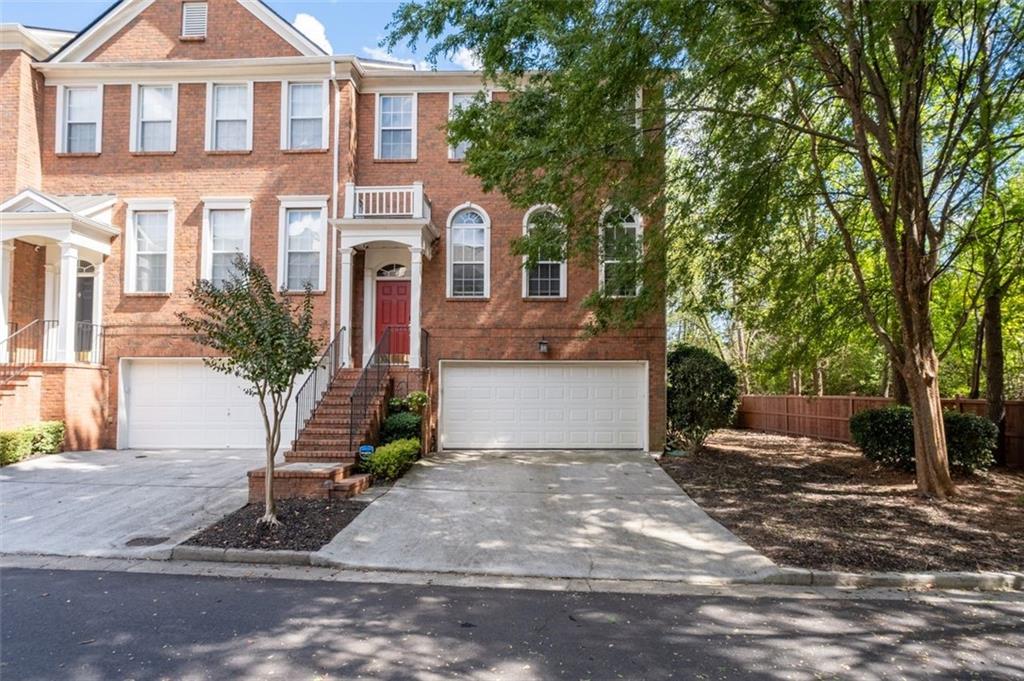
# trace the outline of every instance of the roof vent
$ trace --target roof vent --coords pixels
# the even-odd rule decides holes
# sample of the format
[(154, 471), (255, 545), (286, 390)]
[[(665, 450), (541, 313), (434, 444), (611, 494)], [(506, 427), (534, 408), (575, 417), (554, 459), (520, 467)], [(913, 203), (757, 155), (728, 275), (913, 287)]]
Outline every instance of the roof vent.
[(185, 2), (182, 6), (182, 29), (181, 33), (182, 37), (191, 38), (202, 38), (206, 36), (207, 30), (207, 2)]

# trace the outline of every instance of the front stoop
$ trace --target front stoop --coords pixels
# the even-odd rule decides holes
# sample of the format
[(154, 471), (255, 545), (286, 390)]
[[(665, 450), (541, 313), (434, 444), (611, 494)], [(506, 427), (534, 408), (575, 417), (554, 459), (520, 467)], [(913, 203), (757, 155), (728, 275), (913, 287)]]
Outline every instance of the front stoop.
[[(309, 498), (334, 499), (352, 497), (364, 491), (370, 486), (371, 478), (366, 474), (352, 474), (354, 463), (333, 462), (327, 463), (305, 462), (293, 462), (274, 467), (274, 499)], [(265, 489), (266, 467), (248, 471), (249, 495), (249, 503), (258, 503), (264, 500)]]

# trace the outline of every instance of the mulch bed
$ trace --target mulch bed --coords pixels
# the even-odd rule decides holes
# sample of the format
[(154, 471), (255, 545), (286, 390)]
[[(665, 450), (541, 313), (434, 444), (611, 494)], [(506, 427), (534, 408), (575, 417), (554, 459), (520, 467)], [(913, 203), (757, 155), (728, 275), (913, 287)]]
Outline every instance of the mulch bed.
[(367, 507), (367, 503), (348, 500), (289, 499), (277, 501), (277, 517), (281, 524), (274, 529), (256, 522), (264, 513), (264, 503), (249, 504), (228, 515), (188, 539), (185, 544), (221, 548), (276, 550), (316, 551), (325, 545)]
[(856, 447), (837, 443), (727, 429), (712, 436), (701, 454), (663, 458), (662, 467), (709, 515), (780, 565), (843, 571), (1024, 571), (1024, 471), (997, 469), (972, 476), (955, 477), (960, 496), (943, 503), (918, 496), (912, 474), (881, 468), (864, 459)]

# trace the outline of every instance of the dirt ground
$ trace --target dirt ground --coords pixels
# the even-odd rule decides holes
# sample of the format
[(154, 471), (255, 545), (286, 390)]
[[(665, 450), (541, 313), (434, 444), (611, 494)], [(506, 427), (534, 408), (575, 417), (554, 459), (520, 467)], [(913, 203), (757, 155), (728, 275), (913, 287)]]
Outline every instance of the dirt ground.
[(287, 499), (277, 501), (277, 516), (281, 524), (275, 528), (258, 525), (256, 521), (264, 515), (264, 503), (249, 504), (224, 517), (187, 540), (185, 544), (222, 548), (279, 550), (316, 551), (326, 544), (358, 515), (368, 505), (364, 502), (345, 500)]
[(973, 476), (956, 477), (959, 497), (944, 504), (917, 496), (913, 475), (881, 468), (864, 459), (857, 448), (846, 444), (736, 430), (724, 430), (711, 436), (704, 451), (694, 456), (663, 457), (662, 466), (685, 491), (715, 519), (780, 565), (810, 568), (853, 571), (889, 571), (1024, 570), (1024, 471), (997, 469)]

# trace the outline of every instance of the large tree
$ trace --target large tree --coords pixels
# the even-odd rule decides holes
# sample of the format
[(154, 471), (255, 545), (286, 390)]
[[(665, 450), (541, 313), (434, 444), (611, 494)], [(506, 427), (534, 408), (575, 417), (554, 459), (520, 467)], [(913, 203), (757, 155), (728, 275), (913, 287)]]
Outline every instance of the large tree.
[[(597, 3), (514, 0), (425, 0), (403, 4), (394, 17), (388, 42), (431, 40), (430, 58), (466, 49), (480, 57), (486, 76), (511, 94), (464, 110), (450, 126), (452, 139), (470, 139), (469, 170), (522, 206), (543, 202), (558, 204), (565, 225), (558, 238), (569, 256), (594, 257), (601, 206), (608, 202), (667, 217), (664, 242), (644, 244), (643, 265), (658, 261), (651, 251), (670, 242), (673, 226), (687, 221), (663, 196), (685, 195), (714, 209), (702, 211), (708, 238), (757, 252), (761, 242), (796, 206), (824, 214), (818, 241), (835, 240), (843, 254), (862, 315), (904, 381), (914, 415), (918, 489), (941, 499), (956, 493), (949, 472), (939, 393), (939, 362), (932, 316), (934, 282), (976, 237), (975, 213), (988, 181), (1008, 171), (1024, 141), (1020, 102), (1024, 83), (1022, 6), (982, 0), (871, 2), (867, 0), (772, 1), (618, 0)], [(627, 322), (660, 300), (654, 290), (625, 305), (610, 303), (598, 293), (589, 300), (598, 316)], [(654, 191), (661, 181), (656, 147), (668, 143), (685, 156), (684, 171), (665, 177), (666, 195)], [(552, 231), (524, 237), (519, 247), (528, 254), (538, 251), (537, 239), (555, 239)], [(991, 135), (980, 135), (983, 97)], [(878, 300), (890, 305), (893, 318), (886, 323)], [(979, 163), (982, 154), (994, 149), (992, 164)]]

